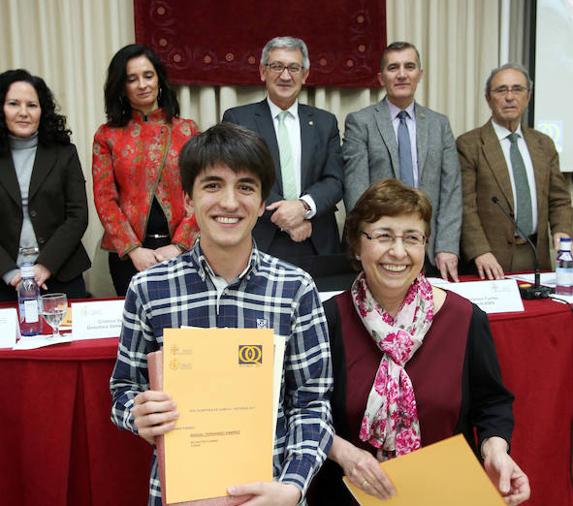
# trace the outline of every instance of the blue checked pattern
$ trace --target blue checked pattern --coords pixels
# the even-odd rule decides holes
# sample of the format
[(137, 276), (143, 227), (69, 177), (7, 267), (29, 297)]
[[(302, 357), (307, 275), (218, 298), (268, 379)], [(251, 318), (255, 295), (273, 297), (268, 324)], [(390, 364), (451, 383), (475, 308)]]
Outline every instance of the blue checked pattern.
[[(278, 334), (286, 337), (287, 343), (273, 459), (273, 473), (276, 479), (294, 484), (305, 493), (311, 479), (325, 459), (332, 443), (331, 413), (329, 400), (332, 388), (332, 371), (326, 321), (318, 293), (311, 277), (303, 271), (253, 248), (249, 268), (225, 289), (219, 299), (212, 278), (213, 274), (197, 242), (190, 251), (135, 275), (126, 296), (117, 360), (109, 383), (113, 399), (112, 420), (119, 427), (137, 434), (131, 410), (136, 394), (149, 389), (146, 354), (161, 348), (163, 329), (190, 326), (206, 328), (220, 327), (257, 328), (263, 320)], [(154, 454), (150, 483), (149, 505), (161, 506), (161, 494), (157, 462)]]

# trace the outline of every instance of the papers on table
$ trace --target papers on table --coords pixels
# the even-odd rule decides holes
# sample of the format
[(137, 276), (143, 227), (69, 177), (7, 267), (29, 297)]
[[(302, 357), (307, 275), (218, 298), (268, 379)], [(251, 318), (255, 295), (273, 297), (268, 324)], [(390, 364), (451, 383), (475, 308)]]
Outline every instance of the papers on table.
[(477, 305), (487, 313), (517, 312), (524, 311), (524, 307), (516, 280), (512, 279), (451, 283), (439, 278), (428, 278), (431, 284), (440, 288), (452, 291), (468, 299)]
[(274, 358), (274, 349), (284, 350), (284, 339), (280, 340), (278, 346), (273, 344), (273, 335), (270, 329), (186, 329), (165, 329), (163, 348), (163, 389), (171, 395), (177, 404), (180, 415), (175, 429), (164, 436), (164, 478), (165, 502), (169, 504), (184, 501), (225, 496), (230, 485), (248, 482), (272, 480), (272, 458), (274, 423), (282, 377), (282, 357)]
[(72, 334), (74, 340), (102, 338), (117, 337), (120, 335), (123, 314), (124, 300), (110, 300), (106, 301), (96, 301), (72, 303)]
[[(548, 272), (546, 273), (540, 273), (540, 284), (546, 286), (554, 288), (556, 284), (556, 272)], [(514, 279), (532, 284), (534, 284), (534, 274), (513, 274), (505, 276), (508, 278)]]
[(502, 506), (506, 504), (487, 476), (462, 435), (458, 435), (426, 447), (404, 456), (393, 459), (380, 464), (381, 468), (386, 472), (394, 484), (397, 492), (396, 496), (384, 502), (359, 490), (345, 476), (343, 480), (359, 503), (363, 506), (420, 506)]
[(565, 295), (560, 295), (550, 294), (549, 297), (559, 302), (564, 301), (565, 301), (570, 304), (573, 304), (573, 296)]
[(17, 338), (19, 334), (19, 326), (17, 310), (14, 308), (8, 308), (4, 309), (0, 309), (0, 348), (12, 348), (16, 343)]
[(40, 348), (63, 343), (68, 343), (72, 341), (72, 335), (68, 333), (69, 334), (63, 334), (58, 338), (52, 338), (52, 334), (35, 336), (25, 336), (21, 337), (19, 341), (14, 345), (12, 349), (17, 350), (27, 350)]

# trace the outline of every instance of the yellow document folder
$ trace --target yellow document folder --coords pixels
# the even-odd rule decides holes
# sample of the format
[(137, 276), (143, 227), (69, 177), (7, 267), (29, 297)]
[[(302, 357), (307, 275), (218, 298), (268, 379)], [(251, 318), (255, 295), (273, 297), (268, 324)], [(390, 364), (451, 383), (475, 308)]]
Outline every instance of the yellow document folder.
[(273, 358), (273, 335), (270, 329), (166, 329), (164, 333), (163, 360), (163, 388), (176, 402), (180, 415), (175, 429), (165, 435), (165, 459), (166, 503), (224, 496), (229, 486), (247, 482), (272, 480)]
[(390, 460), (380, 464), (394, 484), (397, 492), (396, 496), (386, 501), (382, 501), (361, 491), (350, 482), (346, 476), (342, 479), (359, 503), (364, 506), (504, 506), (505, 502), (486, 474), (462, 435), (457, 435), (401, 457)]

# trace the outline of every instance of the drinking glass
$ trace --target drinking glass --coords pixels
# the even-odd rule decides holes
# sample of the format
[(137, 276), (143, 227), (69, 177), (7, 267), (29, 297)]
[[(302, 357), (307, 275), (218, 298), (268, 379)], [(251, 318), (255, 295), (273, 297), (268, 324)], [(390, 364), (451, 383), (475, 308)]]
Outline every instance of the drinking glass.
[(60, 293), (54, 293), (41, 296), (41, 313), (46, 322), (52, 327), (53, 333), (51, 337), (56, 338), (61, 337), (59, 330), (60, 325), (64, 319), (67, 311), (67, 307), (68, 307), (66, 294)]

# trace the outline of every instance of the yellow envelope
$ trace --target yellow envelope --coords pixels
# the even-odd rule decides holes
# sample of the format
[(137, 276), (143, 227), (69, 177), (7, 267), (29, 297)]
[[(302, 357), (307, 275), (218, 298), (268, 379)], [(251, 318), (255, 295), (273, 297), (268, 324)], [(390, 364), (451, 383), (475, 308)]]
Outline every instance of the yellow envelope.
[(401, 457), (390, 460), (380, 464), (395, 485), (397, 495), (387, 501), (382, 501), (361, 491), (350, 482), (346, 476), (342, 479), (359, 503), (364, 506), (504, 506), (505, 502), (490, 480), (462, 435), (457, 435)]
[(175, 429), (165, 435), (165, 466), (167, 503), (223, 496), (229, 486), (242, 483), (272, 480), (273, 358), (273, 335), (270, 329), (188, 329), (166, 329), (164, 333), (163, 360), (163, 388), (176, 402), (180, 415)]

